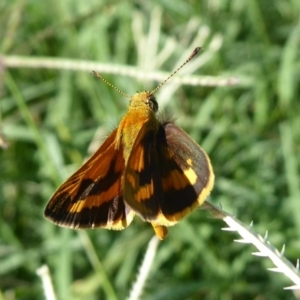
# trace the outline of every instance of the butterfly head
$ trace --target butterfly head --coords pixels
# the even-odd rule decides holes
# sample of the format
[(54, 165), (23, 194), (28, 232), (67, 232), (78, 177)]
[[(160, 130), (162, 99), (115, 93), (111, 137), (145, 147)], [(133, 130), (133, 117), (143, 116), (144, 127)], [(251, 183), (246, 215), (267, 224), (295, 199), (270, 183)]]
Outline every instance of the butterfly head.
[(147, 91), (139, 93), (137, 93), (131, 97), (129, 107), (134, 109), (138, 109), (145, 108), (149, 109), (155, 113), (158, 111), (158, 104), (155, 97), (154, 98), (153, 94)]

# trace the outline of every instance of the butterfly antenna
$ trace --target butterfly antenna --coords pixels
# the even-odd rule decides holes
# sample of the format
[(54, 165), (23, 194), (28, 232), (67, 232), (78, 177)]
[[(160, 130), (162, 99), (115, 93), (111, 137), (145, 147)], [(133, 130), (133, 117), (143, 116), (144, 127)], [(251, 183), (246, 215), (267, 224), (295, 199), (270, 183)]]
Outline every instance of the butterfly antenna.
[(159, 89), (172, 77), (183, 67), (197, 55), (202, 48), (200, 47), (195, 48), (194, 50), (187, 60), (178, 68), (167, 78), (153, 90), (150, 94), (153, 94)]
[(111, 87), (125, 97), (131, 99), (131, 97), (123, 92), (118, 88), (114, 86), (114, 85), (109, 82), (104, 78), (99, 73), (95, 71), (92, 71), (95, 76), (100, 79), (109, 86)]

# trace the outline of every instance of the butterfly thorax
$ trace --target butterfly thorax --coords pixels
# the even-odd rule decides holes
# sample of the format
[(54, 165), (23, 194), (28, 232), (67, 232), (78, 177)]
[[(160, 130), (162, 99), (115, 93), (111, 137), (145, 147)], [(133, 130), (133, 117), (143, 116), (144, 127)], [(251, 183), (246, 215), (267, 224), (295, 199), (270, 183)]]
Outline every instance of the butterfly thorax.
[(147, 132), (150, 131), (157, 131), (158, 129), (159, 123), (154, 113), (158, 110), (158, 106), (155, 97), (148, 92), (140, 92), (142, 93), (137, 93), (131, 98), (127, 114), (123, 118), (120, 123), (117, 134), (118, 144), (122, 143), (125, 162), (126, 164), (132, 149), (133, 145), (142, 129)]

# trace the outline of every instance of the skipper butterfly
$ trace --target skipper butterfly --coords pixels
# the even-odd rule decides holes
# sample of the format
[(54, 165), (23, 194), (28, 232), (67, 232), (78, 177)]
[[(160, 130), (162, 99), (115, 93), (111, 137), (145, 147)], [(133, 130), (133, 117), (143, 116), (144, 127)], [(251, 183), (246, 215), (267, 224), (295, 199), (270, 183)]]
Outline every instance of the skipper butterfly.
[(199, 52), (201, 48), (196, 48), (185, 63), (155, 89), (151, 92), (145, 91), (130, 97), (126, 95), (106, 81), (99, 73), (93, 72), (96, 76), (130, 99), (128, 110), (117, 128), (108, 137), (96, 152), (64, 183), (55, 192), (47, 205), (44, 213), (46, 218), (63, 227), (76, 228), (94, 228), (99, 227), (118, 230), (127, 228), (137, 213), (144, 221), (151, 223), (159, 239), (164, 239), (168, 232), (166, 227), (174, 225), (189, 213), (201, 205), (209, 195), (214, 183), (214, 175), (209, 158), (202, 148), (181, 129), (171, 121), (157, 119), (158, 104), (153, 94), (171, 77)]

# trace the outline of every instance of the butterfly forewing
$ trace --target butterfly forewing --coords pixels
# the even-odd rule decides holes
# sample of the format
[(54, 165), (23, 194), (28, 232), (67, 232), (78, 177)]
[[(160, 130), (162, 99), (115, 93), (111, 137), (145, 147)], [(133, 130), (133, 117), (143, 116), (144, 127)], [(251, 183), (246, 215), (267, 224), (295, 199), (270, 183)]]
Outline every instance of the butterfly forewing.
[(157, 153), (157, 145), (155, 140), (156, 136), (156, 132), (153, 130), (148, 130), (147, 124), (144, 124), (137, 137), (134, 144), (125, 169), (124, 178), (124, 199), (126, 203), (145, 220), (149, 221), (156, 218), (160, 210), (161, 202), (163, 198), (163, 192), (161, 182)]
[(146, 130), (147, 124), (142, 128), (135, 142), (125, 170), (124, 181), (124, 198), (131, 208), (144, 219), (152, 223), (152, 225), (163, 225), (167, 226), (174, 225), (187, 214), (203, 203), (206, 198), (212, 189), (214, 177), (208, 156), (185, 132), (171, 122), (167, 122), (159, 125), (158, 132)]
[(122, 229), (128, 226), (132, 220), (134, 213), (123, 201), (123, 195), (122, 178), (124, 170), (124, 164), (123, 151), (120, 145), (117, 150), (115, 145), (117, 132), (115, 129), (111, 134), (91, 158), (56, 191), (50, 200), (45, 210), (45, 216), (54, 222), (62, 226), (77, 228), (87, 228), (100, 227), (112, 229)]

